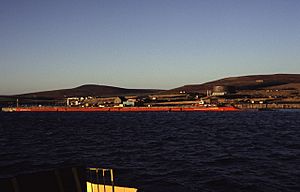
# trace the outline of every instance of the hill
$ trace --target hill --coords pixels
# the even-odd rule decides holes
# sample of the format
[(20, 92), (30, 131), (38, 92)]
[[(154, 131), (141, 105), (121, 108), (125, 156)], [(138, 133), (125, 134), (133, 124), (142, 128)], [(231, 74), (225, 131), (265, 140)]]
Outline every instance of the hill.
[(254, 92), (260, 90), (266, 90), (270, 89), (275, 90), (294, 90), (300, 93), (300, 74), (274, 74), (272, 75), (257, 75), (234, 77), (225, 78), (201, 84), (186, 85), (184, 86), (169, 90), (143, 89), (129, 89), (117, 87), (102, 85), (88, 84), (90, 85), (84, 85), (71, 89), (65, 89), (49, 91), (33, 93), (11, 96), (14, 98), (41, 99), (60, 99), (68, 97), (91, 96), (98, 96), (102, 97), (115, 96), (138, 95), (159, 94), (166, 94), (179, 93), (180, 91), (201, 93), (205, 94), (207, 90), (212, 90), (213, 87), (218, 85), (234, 87), (236, 91), (240, 93), (255, 94)]
[(156, 93), (161, 91), (162, 90), (146, 89), (129, 89), (110, 86), (102, 85), (97, 85), (91, 84), (89, 85), (84, 85), (71, 89), (65, 89), (49, 91), (33, 93), (18, 95), (15, 96), (18, 97), (24, 98), (39, 99), (60, 99), (68, 97), (93, 96), (98, 96), (102, 97), (115, 96), (136, 95), (140, 95)]
[(272, 75), (254, 75), (250, 76), (232, 77), (222, 79), (201, 84), (187, 85), (170, 90), (169, 90), (164, 93), (171, 93), (183, 91), (188, 92), (195, 92), (204, 93), (208, 90), (212, 90), (213, 87), (219, 85), (225, 86), (229, 86), (233, 87), (238, 91), (270, 89), (295, 89), (300, 90), (300, 74), (274, 74)]

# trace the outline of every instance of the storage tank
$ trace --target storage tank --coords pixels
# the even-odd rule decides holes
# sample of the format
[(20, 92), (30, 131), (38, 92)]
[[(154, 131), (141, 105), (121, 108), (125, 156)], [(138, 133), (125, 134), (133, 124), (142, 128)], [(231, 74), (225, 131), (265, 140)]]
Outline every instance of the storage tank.
[(231, 86), (217, 85), (213, 87), (213, 92), (212, 90), (213, 94), (211, 94), (217, 96), (220, 95), (226, 95), (234, 92), (235, 91), (234, 87)]
[(218, 85), (213, 87), (213, 92), (227, 92), (228, 91), (228, 87), (226, 86)]

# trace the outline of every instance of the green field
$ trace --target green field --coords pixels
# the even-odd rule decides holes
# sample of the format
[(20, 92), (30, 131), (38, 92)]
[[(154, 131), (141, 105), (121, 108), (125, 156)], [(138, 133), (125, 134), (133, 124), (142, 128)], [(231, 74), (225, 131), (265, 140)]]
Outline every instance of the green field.
[(5, 97), (0, 97), (0, 102), (9, 102), (16, 101), (16, 99), (15, 98)]

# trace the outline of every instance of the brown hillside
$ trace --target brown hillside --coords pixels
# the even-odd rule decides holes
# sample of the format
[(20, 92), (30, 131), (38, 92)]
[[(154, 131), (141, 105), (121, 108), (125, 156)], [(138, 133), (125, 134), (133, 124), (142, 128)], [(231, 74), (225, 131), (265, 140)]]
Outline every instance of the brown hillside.
[(300, 83), (300, 74), (276, 74), (272, 75), (258, 75), (235, 77), (231, 77), (209, 82), (201, 84), (187, 85), (177, 88), (166, 91), (161, 90), (145, 89), (128, 89), (116, 87), (100, 85), (84, 85), (76, 88), (70, 89), (64, 89), (51, 91), (41, 92), (19, 95), (14, 97), (20, 97), (34, 99), (59, 99), (67, 97), (80, 96), (98, 96), (102, 97), (111, 96), (139, 95), (156, 94), (166, 94), (177, 93), (181, 91), (190, 92), (206, 93), (207, 90), (212, 90), (213, 86), (220, 85), (230, 86), (234, 87), (239, 92), (247, 92), (257, 90), (277, 89), (279, 90), (288, 89), (292, 89), (298, 91)]
[(156, 93), (162, 90), (144, 89), (128, 89), (116, 87), (101, 85), (85, 85), (70, 89), (65, 89), (50, 91), (41, 92), (18, 95), (18, 97), (29, 98), (44, 98), (55, 99), (59, 99), (67, 97), (71, 97), (90, 96), (98, 96), (102, 97), (111, 96), (116, 96), (135, 95), (139, 95), (155, 93)]
[(188, 85), (187, 85), (167, 91), (168, 92), (178, 92), (182, 91), (191, 92), (198, 92), (203, 93), (207, 91), (205, 90), (211, 90), (214, 86), (219, 85), (232, 86), (236, 88), (238, 90), (250, 90), (265, 89), (271, 87), (279, 86), (284, 87), (289, 87), (288, 83), (289, 85), (290, 83), (293, 88), (295, 84), (300, 83), (300, 74), (276, 74), (272, 75), (255, 75), (251, 76), (231, 77), (222, 79), (202, 84)]

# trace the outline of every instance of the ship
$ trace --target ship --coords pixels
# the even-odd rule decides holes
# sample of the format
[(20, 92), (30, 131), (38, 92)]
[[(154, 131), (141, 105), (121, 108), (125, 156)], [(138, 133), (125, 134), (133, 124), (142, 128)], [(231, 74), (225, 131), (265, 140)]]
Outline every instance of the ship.
[(239, 111), (241, 110), (233, 106), (215, 106), (187, 107), (73, 107), (55, 106), (51, 107), (47, 106), (31, 106), (29, 107), (12, 107), (2, 108), (3, 113), (4, 112), (214, 112)]

